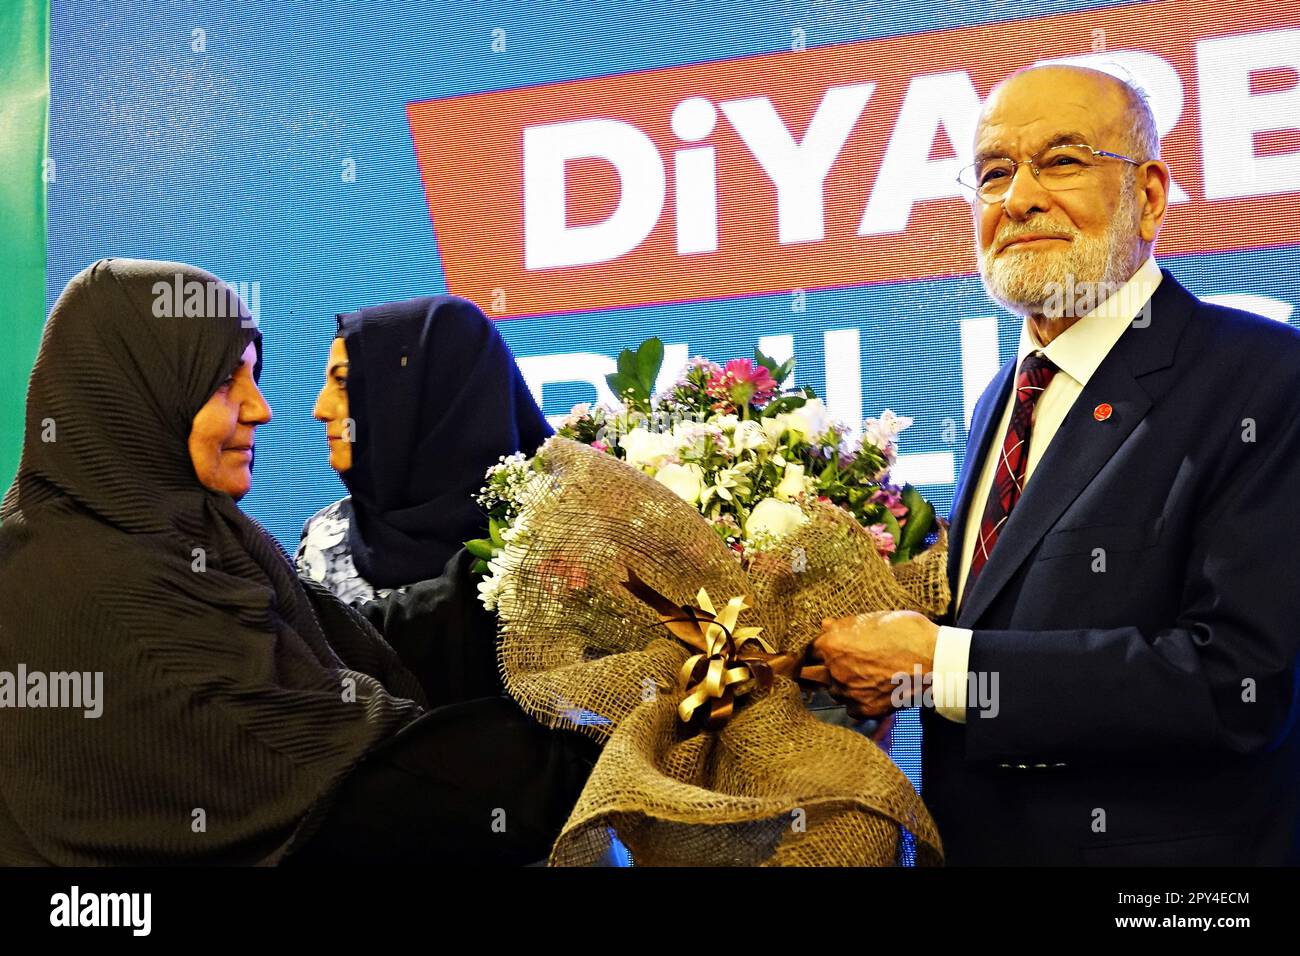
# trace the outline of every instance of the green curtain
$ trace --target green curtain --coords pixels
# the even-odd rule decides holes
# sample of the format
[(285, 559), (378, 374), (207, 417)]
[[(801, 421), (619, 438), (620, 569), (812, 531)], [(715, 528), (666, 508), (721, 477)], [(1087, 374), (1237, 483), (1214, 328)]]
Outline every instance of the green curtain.
[(45, 316), (46, 254), (46, 178), (57, 182), (57, 170), (47, 177), (49, 81), (49, 8), (46, 0), (0, 0), (0, 171), (0, 306), (0, 494), (7, 488), (17, 468), (23, 436), (26, 384), (37, 349)]

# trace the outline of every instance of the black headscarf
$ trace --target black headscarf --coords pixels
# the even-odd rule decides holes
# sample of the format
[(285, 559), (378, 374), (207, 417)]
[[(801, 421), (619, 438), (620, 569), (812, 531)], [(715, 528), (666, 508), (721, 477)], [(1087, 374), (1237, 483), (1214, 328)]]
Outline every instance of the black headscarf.
[(87, 719), (79, 708), (0, 708), (0, 863), (90, 864), (184, 862), (274, 863), (310, 832), (340, 780), (370, 748), (418, 715), (423, 693), (372, 629), (321, 589), (305, 590), (280, 546), (226, 494), (206, 489), (197, 479), (186, 445), (194, 416), (239, 364), (247, 344), (261, 337), (236, 294), (210, 274), (180, 263), (111, 259), (93, 264), (70, 282), (49, 316), (29, 385), (22, 463), (0, 514), (0, 670), (103, 672), (102, 716)]
[(359, 573), (376, 587), (398, 587), (439, 575), (465, 540), (482, 535), (487, 521), (472, 498), (484, 484), (484, 472), (502, 456), (521, 451), (531, 456), (552, 432), (494, 323), (472, 302), (448, 294), (365, 308), (338, 317), (338, 331), (347, 348), (349, 415), (355, 423), (352, 467), (341, 476), (351, 493), (354, 518), (349, 527), (349, 545)]

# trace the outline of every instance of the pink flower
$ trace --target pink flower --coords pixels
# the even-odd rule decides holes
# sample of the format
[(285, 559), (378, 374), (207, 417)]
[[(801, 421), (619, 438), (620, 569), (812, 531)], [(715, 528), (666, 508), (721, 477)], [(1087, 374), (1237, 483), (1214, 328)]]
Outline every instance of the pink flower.
[(602, 440), (598, 439), (591, 442), (591, 447), (601, 452), (608, 452), (610, 448), (609, 444)]
[(896, 552), (896, 543), (892, 535), (886, 529), (884, 524), (878, 523), (871, 525), (867, 529), (872, 536), (878, 553), (887, 559), (889, 555)]
[(766, 367), (756, 364), (750, 359), (733, 359), (718, 373), (713, 374), (707, 387), (707, 393), (712, 397), (732, 404), (739, 408), (751, 403), (762, 404), (771, 398), (777, 391), (777, 384)]

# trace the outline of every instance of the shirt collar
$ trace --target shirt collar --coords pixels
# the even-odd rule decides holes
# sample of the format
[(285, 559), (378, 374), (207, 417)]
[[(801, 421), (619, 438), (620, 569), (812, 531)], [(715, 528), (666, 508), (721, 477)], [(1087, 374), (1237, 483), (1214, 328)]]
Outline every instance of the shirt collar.
[(1031, 328), (1027, 316), (1022, 322), (1017, 357), (1017, 369), (1029, 353), (1040, 351), (1060, 369), (1084, 386), (1137, 314), (1149, 301), (1162, 280), (1161, 270), (1151, 255), (1128, 281), (1114, 293), (1043, 347)]

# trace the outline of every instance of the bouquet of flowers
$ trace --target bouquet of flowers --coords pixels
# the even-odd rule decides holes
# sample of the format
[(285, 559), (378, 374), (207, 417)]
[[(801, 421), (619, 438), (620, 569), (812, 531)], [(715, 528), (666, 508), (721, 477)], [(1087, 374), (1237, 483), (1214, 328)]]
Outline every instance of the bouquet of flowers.
[[(731, 549), (743, 559), (774, 544), (808, 520), (803, 504), (810, 498), (833, 504), (852, 514), (869, 532), (881, 557), (894, 564), (904, 563), (928, 546), (935, 528), (935, 509), (911, 485), (897, 486), (889, 482), (889, 471), (896, 462), (898, 435), (913, 422), (890, 411), (865, 421), (859, 438), (850, 442), (846, 425), (832, 420), (812, 388), (781, 389), (793, 371), (793, 359), (780, 365), (756, 349), (754, 359), (734, 359), (721, 366), (704, 358), (693, 358), (673, 385), (658, 396), (651, 393), (663, 360), (663, 342), (651, 337), (635, 351), (624, 350), (608, 383), (623, 402), (617, 407), (576, 405), (558, 428), (558, 435), (590, 446), (641, 470), (696, 507)], [(491, 572), (480, 590), (488, 609), (493, 608), (497, 577), (491, 563), (514, 537), (519, 501), (538, 465), (517, 453), (491, 468), (477, 501), (490, 518), (490, 538), (467, 542), (481, 572)]]
[(639, 865), (889, 865), (895, 863), (903, 829), (915, 836), (918, 863), (939, 863), (943, 853), (935, 825), (908, 779), (879, 747), (861, 734), (817, 720), (805, 709), (799, 680), (822, 677), (802, 662), (823, 618), (906, 608), (937, 617), (948, 605), (946, 526), (914, 490), (887, 482), (897, 434), (908, 422), (887, 412), (851, 444), (809, 389), (780, 391), (791, 370), (760, 355), (720, 366), (697, 359), (664, 395), (652, 395), (664, 351), (655, 339), (622, 354), (609, 383), (622, 401), (617, 408), (578, 408), (531, 459), (515, 455), (491, 469), (478, 501), (490, 514), (490, 538), (466, 543), (479, 560), (481, 600), (499, 617), (499, 662), (508, 692), (531, 715), (548, 726), (574, 728), (604, 742), (602, 753), (550, 856), (556, 866), (600, 861), (616, 836)]

